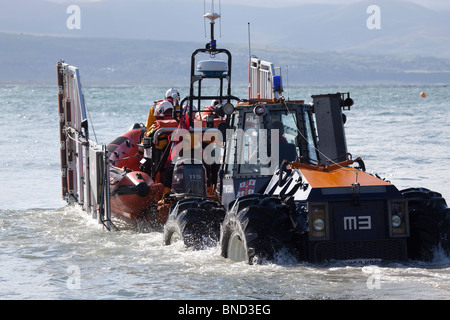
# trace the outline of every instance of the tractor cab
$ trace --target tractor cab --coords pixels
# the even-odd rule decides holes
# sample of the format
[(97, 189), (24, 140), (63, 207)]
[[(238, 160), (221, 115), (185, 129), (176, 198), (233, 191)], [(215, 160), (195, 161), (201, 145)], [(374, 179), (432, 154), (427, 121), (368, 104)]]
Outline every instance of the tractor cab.
[(349, 110), (353, 103), (349, 93), (343, 94), (339, 93), (312, 96), (312, 103), (306, 103), (302, 100), (285, 100), (282, 94), (283, 90), (281, 73), (281, 69), (277, 68), (271, 63), (252, 56), (250, 61), (249, 78), (249, 99), (240, 101), (229, 118), (226, 136), (226, 147), (221, 174), (221, 188), (222, 202), (226, 207), (237, 198), (254, 193), (264, 193), (269, 182), (282, 167), (282, 163), (295, 162), (313, 166), (322, 163), (334, 163), (348, 160), (349, 156), (347, 149), (344, 127), (344, 116), (341, 110)]
[(270, 180), (283, 161), (297, 161), (316, 162), (320, 159), (317, 150), (317, 138), (313, 119), (312, 106), (301, 101), (286, 101), (282, 100), (272, 101), (250, 100), (239, 102), (234, 113), (230, 116), (229, 127), (226, 134), (226, 148), (223, 167), (222, 192), (222, 204), (227, 205), (237, 197), (255, 193), (262, 193)]

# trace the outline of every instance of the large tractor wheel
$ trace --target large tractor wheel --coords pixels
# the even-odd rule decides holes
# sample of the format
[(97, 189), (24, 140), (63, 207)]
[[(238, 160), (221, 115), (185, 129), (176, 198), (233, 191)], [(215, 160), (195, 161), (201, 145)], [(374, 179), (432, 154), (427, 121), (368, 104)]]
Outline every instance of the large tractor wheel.
[(198, 250), (213, 246), (218, 243), (220, 232), (220, 224), (223, 220), (225, 215), (225, 210), (218, 202), (202, 198), (192, 198), (179, 201), (173, 208), (170, 213), (167, 221), (164, 227), (164, 244), (169, 245), (179, 240), (183, 241), (186, 247)]
[(408, 241), (408, 254), (410, 259), (430, 261), (434, 258), (434, 252), (440, 245), (447, 252), (450, 248), (450, 208), (448, 208), (445, 200), (439, 193), (423, 188), (410, 188), (401, 191), (408, 200), (410, 227), (410, 237)]
[(250, 264), (259, 263), (273, 259), (276, 253), (284, 247), (288, 249), (293, 249), (293, 239), (292, 224), (289, 218), (289, 208), (278, 198), (270, 196), (257, 194), (254, 194), (237, 199), (229, 213), (227, 215), (222, 225), (220, 243), (222, 256), (235, 261), (244, 261)]

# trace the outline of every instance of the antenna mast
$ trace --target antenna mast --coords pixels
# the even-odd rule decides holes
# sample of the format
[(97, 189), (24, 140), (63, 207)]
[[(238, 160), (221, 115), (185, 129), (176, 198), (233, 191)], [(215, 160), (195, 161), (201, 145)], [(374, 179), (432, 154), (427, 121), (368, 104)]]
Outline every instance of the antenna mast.
[(220, 18), (220, 14), (213, 12), (212, 13), (208, 13), (204, 14), (204, 18), (206, 18), (210, 20), (211, 35), (211, 39), (210, 43), (207, 44), (206, 48), (212, 52), (215, 52), (216, 50), (216, 41), (214, 37), (214, 30), (215, 20), (219, 18)]
[[(193, 125), (193, 112), (194, 101), (197, 101), (197, 107), (200, 108), (202, 100), (213, 100), (226, 101), (225, 106), (229, 105), (227, 109), (232, 111), (233, 107), (229, 101), (234, 100), (238, 101), (240, 99), (231, 95), (231, 81), (232, 55), (227, 49), (217, 48), (217, 44), (215, 38), (215, 22), (222, 14), (214, 12), (214, 0), (212, 0), (211, 12), (207, 13), (204, 12), (204, 19), (210, 19), (211, 41), (207, 43), (205, 48), (201, 48), (194, 51), (191, 56), (191, 72), (190, 91), (189, 96), (182, 100), (179, 107), (182, 108), (184, 102), (187, 102), (189, 106), (189, 123), (191, 128)], [(201, 90), (203, 80), (208, 80), (211, 79), (219, 79), (219, 93), (213, 96), (203, 95)], [(209, 54), (212, 59), (208, 60), (196, 61), (197, 54)], [(216, 55), (225, 54), (228, 60), (215, 60)], [(204, 10), (207, 7), (204, 4)], [(225, 87), (224, 81), (227, 82)], [(224, 110), (224, 114), (228, 114)], [(206, 23), (205, 28), (206, 31)]]

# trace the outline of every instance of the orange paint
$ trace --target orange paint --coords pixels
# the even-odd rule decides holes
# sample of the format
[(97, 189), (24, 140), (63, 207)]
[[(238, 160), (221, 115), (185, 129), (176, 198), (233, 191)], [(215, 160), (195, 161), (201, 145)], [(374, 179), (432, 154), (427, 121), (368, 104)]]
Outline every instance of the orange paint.
[(362, 186), (386, 186), (391, 184), (367, 173), (361, 171), (354, 168), (346, 167), (348, 168), (342, 168), (332, 171), (327, 172), (304, 168), (300, 169), (302, 173), (312, 188), (346, 187), (350, 187), (357, 182)]

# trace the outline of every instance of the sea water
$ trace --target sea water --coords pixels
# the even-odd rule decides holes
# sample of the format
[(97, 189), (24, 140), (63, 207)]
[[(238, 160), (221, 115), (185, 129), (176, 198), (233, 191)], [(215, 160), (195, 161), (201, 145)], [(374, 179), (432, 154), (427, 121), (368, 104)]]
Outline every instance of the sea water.
[[(178, 243), (164, 247), (161, 231), (138, 232), (133, 224), (114, 218), (121, 231), (105, 232), (91, 217), (76, 206), (68, 206), (61, 197), (57, 93), (57, 86), (7, 85), (0, 88), (0, 299), (213, 299), (218, 300), (241, 299), (289, 300), (304, 299), (450, 299), (450, 258), (438, 250), (433, 262), (408, 261), (404, 263), (384, 263), (377, 265), (345, 265), (338, 262), (318, 265), (298, 262), (281, 252), (275, 262), (249, 266), (222, 258), (218, 247), (197, 251), (188, 250)], [(346, 133), (349, 153), (364, 160), (368, 171), (392, 182), (400, 189), (410, 187), (424, 187), (440, 192), (450, 205), (450, 87), (446, 85), (421, 86), (415, 85), (331, 85), (327, 86), (292, 86), (284, 93), (291, 98), (310, 100), (312, 94), (350, 92), (356, 104), (347, 112)], [(160, 86), (91, 86), (83, 87), (88, 109), (91, 139), (106, 144), (137, 122), (145, 123), (149, 108), (155, 100), (162, 98), (167, 88)], [(247, 87), (241, 86), (233, 94), (245, 98)], [(177, 87), (183, 97), (188, 93), (188, 87)], [(419, 97), (422, 90), (427, 94), (426, 98)]]

